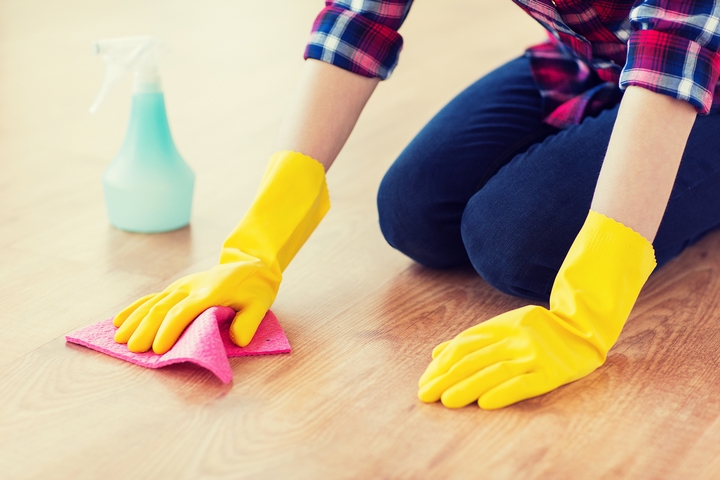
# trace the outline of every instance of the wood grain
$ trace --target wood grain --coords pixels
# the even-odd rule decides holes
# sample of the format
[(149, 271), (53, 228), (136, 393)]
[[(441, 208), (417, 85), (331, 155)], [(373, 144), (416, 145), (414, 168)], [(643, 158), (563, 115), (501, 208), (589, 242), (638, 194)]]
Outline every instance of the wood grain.
[[(163, 287), (172, 279), (214, 264), (220, 244), (250, 203), (302, 61), (302, 49), (321, 0), (279, 0), (272, 3), (243, 0), (204, 2), (145, 0), (119, 2), (2, 0), (0, 8), (0, 392), (0, 478), (152, 478), (520, 478), (565, 479), (590, 478), (719, 478), (720, 472), (719, 328), (720, 236), (713, 233), (652, 276), (606, 365), (588, 377), (544, 396), (492, 413), (473, 406), (454, 411), (416, 401), (416, 383), (435, 345), (474, 324), (527, 302), (496, 292), (469, 269), (439, 272), (418, 267), (385, 244), (377, 226), (375, 190), (389, 164), (430, 117), (466, 85), (543, 38), (543, 31), (509, 1), (454, 0), (416, 3), (401, 31), (406, 43), (393, 79), (380, 85), (329, 177), (333, 208), (289, 269), (274, 309), (294, 347), (291, 355), (231, 359), (235, 381), (226, 387), (204, 370), (182, 364), (151, 372), (64, 342), (63, 334), (107, 317), (138, 296)], [(120, 232), (107, 225), (99, 175), (119, 148), (129, 111), (129, 81), (120, 86), (95, 117), (86, 112), (102, 79), (102, 64), (88, 48), (93, 39), (146, 33), (162, 37), (174, 47), (162, 68), (171, 125), (178, 147), (199, 176), (191, 228), (151, 237)]]

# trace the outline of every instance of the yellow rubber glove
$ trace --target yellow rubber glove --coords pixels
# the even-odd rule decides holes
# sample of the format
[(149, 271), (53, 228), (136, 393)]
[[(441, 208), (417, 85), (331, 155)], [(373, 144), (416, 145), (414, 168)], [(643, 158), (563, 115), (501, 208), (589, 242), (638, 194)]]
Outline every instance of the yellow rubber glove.
[(597, 212), (590, 211), (585, 223), (571, 247), (558, 273), (550, 295), (550, 310), (537, 306), (527, 306), (501, 315), (466, 330), (450, 341), (438, 345), (433, 352), (433, 360), (420, 379), (418, 397), (425, 402), (441, 401), (446, 407), (459, 408), (476, 401), (482, 409), (497, 409), (547, 392), (588, 375), (605, 362), (607, 353), (616, 341), (644, 284), (656, 265), (653, 247), (645, 238), (631, 229)]
[(230, 337), (238, 346), (246, 346), (254, 335), (260, 322), (276, 297), (284, 270), (327, 212), (330, 206), (323, 165), (311, 158), (295, 152), (281, 151), (272, 156), (253, 204), (240, 223), (224, 242), (218, 265), (207, 271), (189, 275), (173, 283), (162, 292), (142, 297), (121, 311), (114, 319), (114, 325), (118, 328), (114, 341), (127, 344), (132, 352), (143, 352), (150, 349), (159, 354), (167, 352), (176, 342), (184, 330), (200, 313), (212, 306), (229, 306), (238, 311), (230, 328)]

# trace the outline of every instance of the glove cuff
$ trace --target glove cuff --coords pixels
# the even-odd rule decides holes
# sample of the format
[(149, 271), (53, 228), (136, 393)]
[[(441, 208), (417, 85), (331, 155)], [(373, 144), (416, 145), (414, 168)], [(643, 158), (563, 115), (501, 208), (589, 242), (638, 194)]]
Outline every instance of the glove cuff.
[(550, 310), (563, 320), (566, 328), (595, 345), (604, 360), (605, 355), (617, 339), (645, 283), (656, 265), (653, 246), (648, 240), (630, 228), (598, 212), (591, 210), (583, 226), (571, 247), (556, 277), (550, 297)]
[(258, 258), (269, 267), (284, 270), (330, 208), (330, 201), (323, 166), (316, 160), (308, 156), (292, 151), (279, 151), (271, 157), (254, 202), (239, 224), (224, 242), (220, 263), (232, 262), (239, 251)]

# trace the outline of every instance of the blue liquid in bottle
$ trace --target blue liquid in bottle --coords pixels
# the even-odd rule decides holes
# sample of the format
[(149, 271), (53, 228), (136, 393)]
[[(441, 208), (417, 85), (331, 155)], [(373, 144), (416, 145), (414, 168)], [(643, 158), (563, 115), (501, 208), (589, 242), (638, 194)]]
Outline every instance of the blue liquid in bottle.
[(188, 225), (190, 218), (195, 175), (179, 154), (172, 139), (168, 123), (163, 92), (145, 93), (134, 93), (132, 101), (131, 116), (125, 139), (119, 153), (103, 174), (103, 184), (108, 214), (111, 224), (121, 230), (143, 233), (156, 233), (178, 229)]

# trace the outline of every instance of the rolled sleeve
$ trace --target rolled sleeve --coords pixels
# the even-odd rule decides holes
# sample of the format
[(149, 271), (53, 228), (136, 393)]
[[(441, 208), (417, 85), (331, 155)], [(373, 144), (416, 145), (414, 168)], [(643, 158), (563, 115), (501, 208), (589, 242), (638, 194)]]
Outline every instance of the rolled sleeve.
[(378, 77), (384, 80), (389, 77), (397, 64), (403, 41), (401, 36), (397, 31), (408, 12), (411, 1), (386, 1), (355, 0), (329, 2), (316, 18), (304, 55), (305, 59), (311, 58), (327, 62), (354, 73), (369, 77)]
[(627, 61), (620, 75), (620, 88), (624, 89), (630, 86), (638, 86), (688, 102), (701, 114), (708, 114), (713, 102), (713, 92), (720, 76), (718, 49), (720, 41), (720, 2), (681, 2), (674, 0), (647, 0), (633, 9), (630, 16), (633, 32), (628, 41)]

